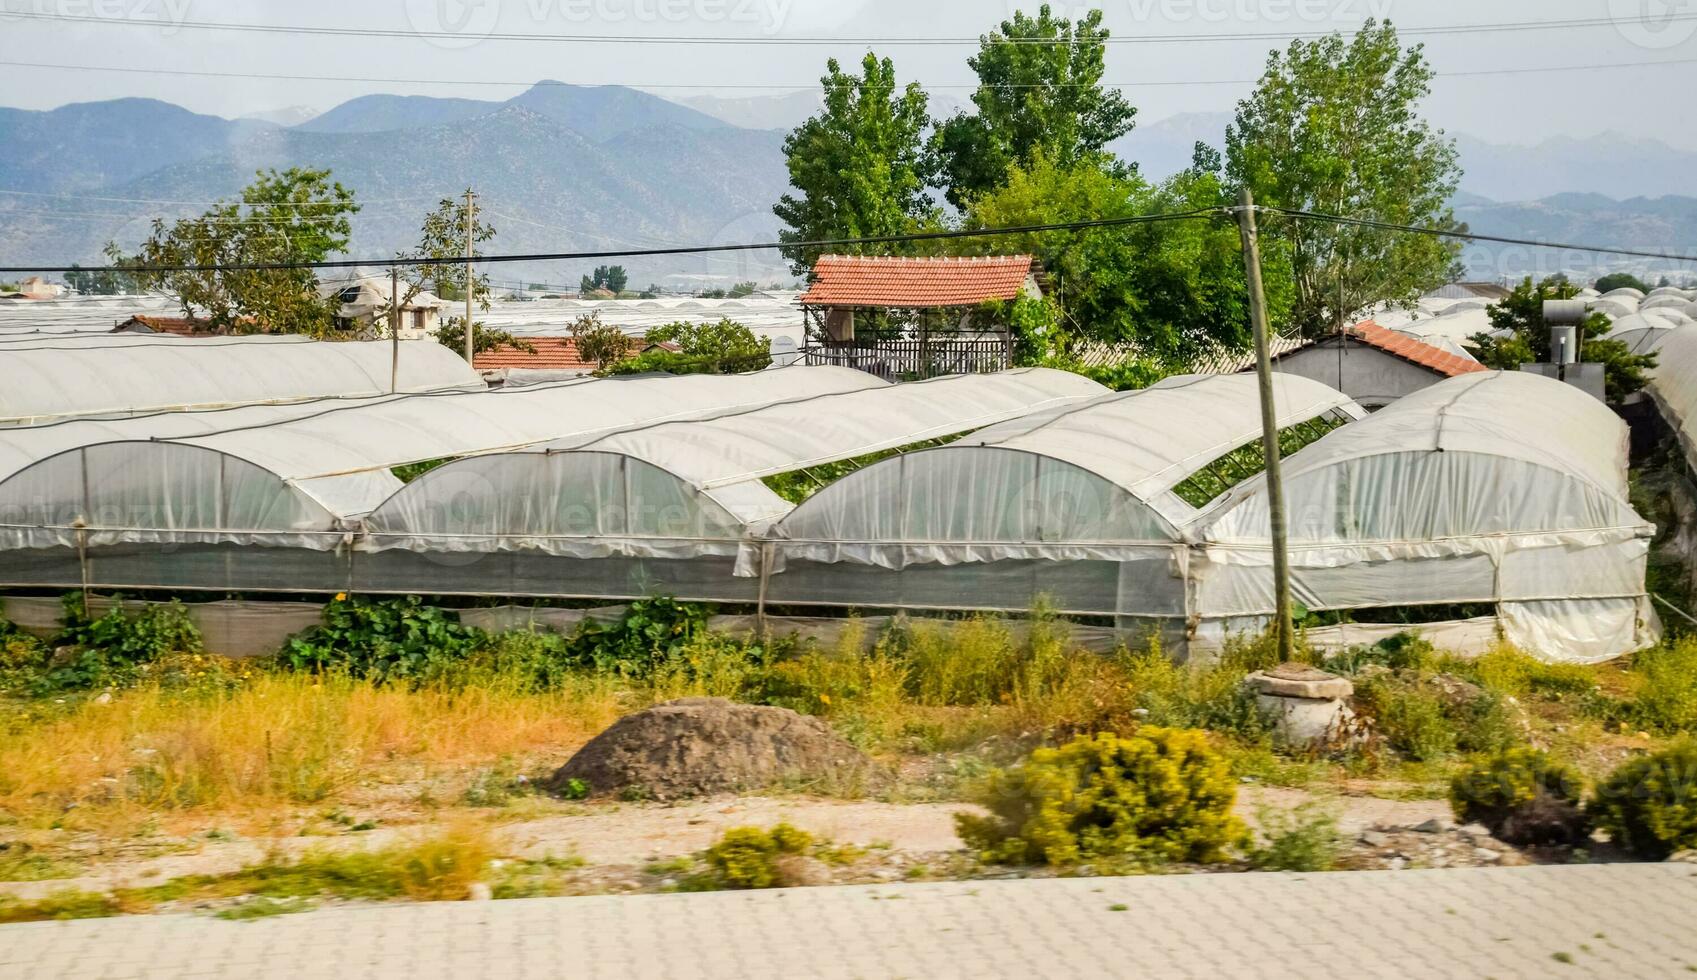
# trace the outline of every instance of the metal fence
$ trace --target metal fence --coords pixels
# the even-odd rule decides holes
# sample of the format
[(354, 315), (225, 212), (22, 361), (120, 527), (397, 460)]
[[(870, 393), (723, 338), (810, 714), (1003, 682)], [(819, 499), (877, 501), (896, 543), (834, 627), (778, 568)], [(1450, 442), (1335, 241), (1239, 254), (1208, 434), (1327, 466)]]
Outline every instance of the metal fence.
[(866, 345), (830, 345), (810, 346), (803, 352), (807, 365), (831, 365), (851, 367), (891, 381), (913, 380), (951, 374), (992, 373), (1011, 367), (1010, 349), (1004, 340), (995, 338), (953, 339), (912, 339), (881, 341)]

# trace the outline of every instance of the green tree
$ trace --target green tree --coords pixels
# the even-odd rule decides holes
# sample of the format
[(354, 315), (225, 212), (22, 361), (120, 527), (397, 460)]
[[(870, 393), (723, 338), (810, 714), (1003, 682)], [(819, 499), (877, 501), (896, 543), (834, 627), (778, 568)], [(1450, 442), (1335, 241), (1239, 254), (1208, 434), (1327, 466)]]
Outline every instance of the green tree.
[[(1040, 259), (1063, 316), (1049, 355), (1064, 356), (1083, 342), (1132, 346), (1139, 355), (1181, 365), (1220, 346), (1242, 348), (1249, 338), (1246, 291), (1236, 226), (1222, 216), (1000, 237), (993, 244), (998, 251), (1028, 252)], [(1006, 185), (976, 199), (966, 221), (971, 228), (1133, 218), (1154, 213), (1185, 212), (1222, 206), (1227, 194), (1216, 174), (1185, 171), (1155, 188), (1135, 175), (1117, 176), (1089, 164), (1071, 170), (1058, 167), (1040, 152), (1028, 168), (1011, 168)], [(1270, 316), (1281, 323), (1290, 309), (1288, 262), (1282, 249), (1274, 242), (1264, 252)], [(984, 248), (984, 243), (961, 239), (961, 249)]]
[(598, 370), (604, 370), (627, 357), (634, 346), (634, 340), (616, 326), (603, 323), (595, 311), (581, 316), (571, 325), (570, 330), (578, 355), (587, 361), (596, 364)]
[[(1512, 335), (1500, 338), (1481, 333), (1469, 339), (1481, 362), (1497, 370), (1518, 370), (1521, 364), (1547, 362), (1551, 355), (1549, 331), (1543, 317), (1543, 303), (1547, 300), (1573, 299), (1579, 292), (1578, 287), (1557, 276), (1535, 283), (1527, 276), (1508, 296), (1488, 310), (1494, 331), (1511, 331)], [(1607, 338), (1612, 323), (1607, 316), (1593, 311), (1580, 326), (1580, 362), (1604, 364), (1606, 398), (1616, 404), (1648, 383), (1645, 372), (1656, 365), (1655, 353), (1634, 354), (1625, 342)]]
[(580, 281), (580, 292), (585, 293), (604, 289), (616, 295), (623, 292), (628, 282), (628, 275), (624, 267), (603, 265), (597, 267), (592, 274), (583, 276)]
[(1621, 288), (1633, 288), (1645, 293), (1650, 291), (1650, 287), (1635, 275), (1625, 272), (1605, 274), (1597, 280), (1594, 288), (1601, 293), (1605, 293)]
[[(66, 284), (82, 295), (117, 295), (126, 294), (135, 290), (134, 277), (127, 273), (105, 269), (84, 269), (74, 263), (72, 269), (65, 274)], [(126, 259), (113, 243), (109, 242), (103, 251), (115, 263), (122, 263)]]
[(203, 271), (167, 271), (168, 266), (213, 266), (318, 262), (347, 248), (351, 215), (360, 210), (351, 191), (330, 180), (330, 170), (294, 169), (261, 171), (236, 200), (222, 201), (198, 217), (181, 219), (169, 224), (156, 218), (150, 238), (127, 263), (140, 268), (133, 276), (143, 288), (164, 288), (178, 295), (185, 316), (204, 316), (213, 330), (232, 332), (301, 333), (324, 337), (335, 329), (336, 297), (319, 296), (317, 277), (312, 269), (210, 269)]
[[(1461, 174), (1454, 145), (1418, 115), (1418, 104), (1428, 93), (1433, 73), (1419, 45), (1403, 50), (1393, 26), (1369, 20), (1350, 41), (1337, 34), (1311, 41), (1295, 40), (1285, 53), (1274, 52), (1254, 93), (1238, 105), (1236, 120), (1227, 130), (1227, 172), (1234, 185), (1252, 188), (1258, 204), (1442, 230), (1459, 229), (1449, 205)], [(1328, 331), (1381, 301), (1412, 303), (1420, 294), (1448, 281), (1460, 246), (1433, 236), (1314, 220), (1271, 217), (1263, 221), (1264, 237), (1287, 243), (1295, 282), (1294, 323), (1307, 333)]]
[[(421, 223), (419, 240), (413, 248), (396, 256), (402, 278), (400, 306), (404, 308), (420, 293), (428, 289), (444, 300), (464, 300), (467, 284), (467, 271), (463, 259), (466, 253), (466, 203), (463, 197), (441, 199), (436, 209), (426, 214)], [(479, 353), (512, 346), (533, 352), (535, 348), (504, 331), (492, 330), (474, 320), (474, 351)], [(465, 316), (461, 313), (443, 315), (435, 335), (439, 342), (457, 351), (464, 350)], [(478, 309), (488, 311), (492, 292), (490, 276), (473, 270), (469, 287)], [(498, 231), (474, 212), (471, 233), (473, 257), (482, 255), (480, 245), (493, 239)]]
[(1103, 87), (1107, 30), (1101, 27), (1102, 10), (1092, 10), (1075, 23), (1053, 15), (1045, 3), (1035, 18), (1018, 11), (996, 31), (982, 37), (980, 51), (968, 61), (980, 80), (972, 99), (976, 112), (958, 114), (937, 127), (931, 143), (949, 202), (964, 210), (971, 199), (1004, 184), (1010, 166), (1028, 166), (1038, 152), (1065, 169), (1093, 163), (1123, 177), (1131, 170), (1106, 151), (1107, 144), (1133, 129), (1136, 110), (1119, 91)]
[(757, 337), (745, 324), (724, 317), (718, 321), (698, 323), (678, 321), (650, 329), (643, 339), (649, 345), (670, 344), (677, 350), (653, 347), (636, 356), (611, 365), (608, 373), (623, 374), (652, 372), (729, 374), (763, 369), (771, 364), (770, 339)]
[[(922, 135), (928, 127), (927, 96), (915, 82), (898, 91), (892, 61), (867, 53), (859, 76), (844, 73), (835, 58), (827, 62), (822, 110), (786, 136), (784, 149), (791, 185), (800, 195), (784, 194), (773, 211), (787, 226), (778, 236), (787, 245), (781, 250), (799, 276), (807, 273), (821, 250), (799, 244), (805, 241), (897, 235), (938, 224), (941, 212), (927, 194), (932, 174)], [(864, 248), (867, 253), (892, 254), (901, 250), (896, 244)]]

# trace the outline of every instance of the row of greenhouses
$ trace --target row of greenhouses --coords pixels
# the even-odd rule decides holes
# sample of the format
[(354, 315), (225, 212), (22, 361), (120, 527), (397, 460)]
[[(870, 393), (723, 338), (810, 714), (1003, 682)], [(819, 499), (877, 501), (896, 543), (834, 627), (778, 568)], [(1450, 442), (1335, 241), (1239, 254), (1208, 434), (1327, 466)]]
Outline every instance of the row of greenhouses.
[[(450, 379), (433, 390), (338, 395), (172, 411), (63, 412), (58, 420), (0, 427), (0, 587), (497, 595), (618, 600), (656, 594), (765, 608), (1026, 610), (1041, 596), (1060, 610), (1204, 644), (1259, 625), (1273, 609), (1269, 520), (1258, 454), (1261, 420), (1253, 375), (1187, 376), (1121, 394), (1066, 372), (1037, 368), (894, 385), (841, 367), (791, 367), (735, 376), (635, 376), (482, 391)], [(1295, 596), (1307, 610), (1427, 610), (1434, 617), (1489, 616), (1510, 639), (1559, 659), (1598, 660), (1642, 646), (1657, 630), (1643, 587), (1650, 527), (1627, 503), (1625, 427), (1606, 407), (1568, 386), (1528, 374), (1479, 372), (1447, 380), (1367, 416), (1341, 392), (1298, 376), (1275, 376), (1275, 405), (1282, 438)]]

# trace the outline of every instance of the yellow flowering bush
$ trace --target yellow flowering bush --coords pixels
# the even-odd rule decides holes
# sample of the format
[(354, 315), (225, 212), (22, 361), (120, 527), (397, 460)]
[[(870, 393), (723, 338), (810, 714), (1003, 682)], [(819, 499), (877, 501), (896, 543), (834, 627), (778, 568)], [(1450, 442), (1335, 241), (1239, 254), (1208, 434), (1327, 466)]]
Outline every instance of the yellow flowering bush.
[(1697, 741), (1685, 740), (1655, 753), (1630, 759), (1619, 766), (1599, 786), (1589, 808), (1597, 824), (1608, 831), (1612, 840), (1640, 858), (1659, 861), (1678, 851), (1697, 849)]
[(1248, 841), (1247, 829), (1231, 812), (1236, 790), (1227, 760), (1209, 745), (1204, 732), (1144, 726), (1126, 738), (1107, 733), (1081, 737), (1060, 747), (1036, 749), (1022, 765), (992, 774), (978, 798), (990, 815), (959, 814), (956, 819), (960, 836), (989, 862), (1060, 865), (1109, 857), (1125, 857), (1144, 862), (1190, 861), (1204, 863), (1221, 861)]
[(1453, 812), (1461, 822), (1483, 824), (1496, 837), (1509, 843), (1528, 845), (1578, 845), (1589, 835), (1589, 825), (1581, 808), (1582, 782), (1576, 772), (1549, 759), (1545, 753), (1528, 747), (1516, 747), (1490, 756), (1457, 775), (1451, 783), (1450, 799)]
[(790, 884), (785, 875), (782, 860), (786, 855), (802, 855), (814, 844), (811, 835), (786, 823), (780, 823), (769, 829), (747, 826), (726, 829), (720, 840), (705, 852), (704, 857), (712, 871), (715, 884), (719, 887), (745, 889), (780, 887)]

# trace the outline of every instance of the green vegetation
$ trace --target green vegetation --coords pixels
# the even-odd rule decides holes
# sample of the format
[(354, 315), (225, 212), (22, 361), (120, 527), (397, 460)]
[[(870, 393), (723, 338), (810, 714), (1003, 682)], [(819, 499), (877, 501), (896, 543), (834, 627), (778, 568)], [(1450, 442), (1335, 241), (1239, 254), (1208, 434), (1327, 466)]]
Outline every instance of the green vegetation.
[(1640, 858), (1658, 861), (1677, 851), (1697, 848), (1697, 742), (1688, 738), (1665, 749), (1626, 761), (1598, 785), (1589, 811), (1596, 824), (1610, 834), (1612, 840)]
[(602, 265), (595, 268), (592, 273), (582, 276), (580, 282), (580, 293), (587, 294), (598, 291), (605, 291), (616, 295), (624, 292), (628, 281), (628, 274), (622, 265)]
[[(612, 375), (651, 372), (666, 372), (674, 374), (727, 374), (761, 370), (771, 365), (770, 339), (758, 338), (744, 325), (727, 317), (715, 323), (674, 322), (650, 329), (643, 339), (652, 348), (632, 357), (612, 363), (606, 370)], [(670, 344), (675, 350), (656, 345)]]
[(353, 192), (330, 180), (330, 170), (294, 169), (261, 171), (236, 199), (219, 202), (198, 217), (154, 221), (150, 237), (132, 258), (110, 249), (109, 256), (117, 262), (138, 267), (133, 279), (144, 289), (160, 289), (179, 296), (184, 316), (203, 316), (211, 330), (235, 333), (296, 333), (323, 337), (336, 331), (337, 297), (320, 297), (314, 270), (298, 268), (251, 271), (151, 271), (151, 267), (317, 262), (346, 250), (350, 239), (350, 217), (359, 211)]
[(1589, 825), (1581, 807), (1583, 785), (1577, 773), (1567, 766), (1551, 762), (1547, 754), (1522, 745), (1490, 756), (1457, 775), (1451, 783), (1450, 800), (1457, 819), (1465, 823), (1478, 822), (1487, 827), (1494, 837), (1512, 844), (1578, 846), (1589, 836)]
[(1594, 287), (1600, 293), (1607, 293), (1620, 288), (1633, 288), (1647, 294), (1652, 288), (1633, 274), (1624, 272), (1606, 274), (1597, 279)]
[(794, 884), (784, 866), (784, 857), (803, 855), (815, 845), (812, 836), (786, 823), (780, 823), (769, 829), (745, 826), (727, 829), (719, 841), (706, 850), (703, 856), (709, 870), (711, 885), (722, 888), (751, 889), (778, 887)]
[(149, 671), (175, 656), (201, 653), (201, 637), (180, 602), (127, 607), (120, 596), (108, 612), (95, 617), (85, 613), (82, 595), (74, 592), (63, 599), (63, 627), (49, 642), (38, 641), (0, 620), (0, 690), (20, 690), (37, 697), (69, 691), (133, 684), (147, 676)]
[(762, 482), (779, 496), (790, 503), (801, 504), (819, 490), (860, 469), (888, 458), (948, 444), (964, 437), (968, 433), (958, 433), (807, 468), (762, 478)]
[[(1174, 487), (1174, 492), (1193, 507), (1202, 508), (1234, 486), (1265, 470), (1265, 454), (1261, 441), (1257, 441), (1232, 450), (1213, 460)], [(1351, 421), (1347, 415), (1334, 412), (1281, 429), (1279, 435), (1280, 457), (1291, 455)]]
[[(1578, 288), (1559, 275), (1536, 283), (1528, 276), (1504, 299), (1488, 309), (1493, 330), (1511, 330), (1512, 336), (1500, 339), (1484, 334), (1475, 335), (1470, 342), (1477, 349), (1481, 362), (1494, 369), (1517, 370), (1522, 363), (1550, 361), (1550, 335), (1543, 318), (1543, 303), (1548, 300), (1570, 299), (1578, 295)], [(1625, 342), (1608, 338), (1612, 320), (1601, 312), (1593, 312), (1581, 323), (1579, 361), (1604, 364), (1607, 400), (1617, 404), (1628, 395), (1643, 388), (1648, 380), (1645, 372), (1656, 365), (1656, 353), (1634, 354)]]
[(962, 838), (991, 862), (1063, 865), (1103, 858), (1122, 858), (1151, 863), (1172, 861), (1217, 862), (1246, 842), (1247, 832), (1230, 811), (1237, 790), (1226, 758), (1209, 746), (1205, 733), (1145, 726), (1124, 739), (1110, 734), (1078, 738), (1058, 748), (1039, 748), (1020, 766), (992, 774), (977, 799), (991, 815), (957, 814), (957, 826)]
[[(1392, 24), (1369, 19), (1352, 39), (1336, 34), (1312, 40), (1294, 40), (1284, 52), (1273, 52), (1256, 90), (1240, 104), (1226, 135), (1225, 174), (1230, 185), (1252, 189), (1257, 205), (1348, 215), (1370, 214), (1381, 221), (1441, 230), (1457, 229), (1450, 204), (1461, 174), (1454, 143), (1432, 128), (1417, 110), (1435, 77), (1420, 44), (1404, 49)], [(1290, 316), (1306, 335), (1331, 330), (1381, 301), (1412, 303), (1420, 294), (1450, 280), (1460, 245), (1434, 237), (1373, 228), (1302, 221), (1267, 222), (1262, 247), (1287, 255), (1296, 293)]]
[(1290, 811), (1278, 811), (1263, 807), (1257, 811), (1257, 820), (1264, 843), (1257, 843), (1248, 850), (1247, 857), (1250, 865), (1258, 870), (1300, 872), (1323, 872), (1335, 869), (1346, 844), (1338, 831), (1336, 818), (1312, 805), (1306, 805)]

